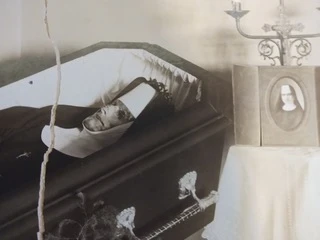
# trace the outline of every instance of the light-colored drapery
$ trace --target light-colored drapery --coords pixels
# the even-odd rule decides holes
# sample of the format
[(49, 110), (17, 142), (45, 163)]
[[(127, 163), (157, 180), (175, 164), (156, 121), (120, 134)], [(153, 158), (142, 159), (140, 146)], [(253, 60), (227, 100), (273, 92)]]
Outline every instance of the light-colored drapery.
[(219, 188), (219, 200), (216, 206), (215, 218), (213, 222), (206, 227), (202, 235), (205, 239), (212, 240), (319, 240), (320, 238), (320, 148), (296, 147), (264, 147), (232, 146), (230, 150), (222, 173)]

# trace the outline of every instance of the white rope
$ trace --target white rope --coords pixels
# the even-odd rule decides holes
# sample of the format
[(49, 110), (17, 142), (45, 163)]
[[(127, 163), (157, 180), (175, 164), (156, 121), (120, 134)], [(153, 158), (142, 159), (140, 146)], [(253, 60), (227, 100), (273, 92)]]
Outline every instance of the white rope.
[(55, 139), (55, 135), (54, 128), (56, 117), (56, 111), (60, 95), (61, 79), (61, 66), (60, 53), (58, 47), (54, 41), (51, 37), (49, 28), (47, 12), (48, 8), (48, 0), (44, 0), (45, 4), (45, 14), (44, 21), (46, 29), (47, 35), (53, 46), (56, 58), (57, 72), (57, 76), (56, 97), (55, 102), (51, 110), (50, 126), (51, 136), (51, 141), (50, 145), (48, 149), (44, 155), (44, 158), (41, 166), (40, 181), (40, 185), (37, 211), (38, 215), (38, 223), (39, 231), (37, 235), (38, 240), (44, 240), (45, 226), (44, 216), (43, 212), (44, 208), (45, 190), (46, 178), (46, 167), (49, 160), (49, 155), (52, 151), (54, 147)]

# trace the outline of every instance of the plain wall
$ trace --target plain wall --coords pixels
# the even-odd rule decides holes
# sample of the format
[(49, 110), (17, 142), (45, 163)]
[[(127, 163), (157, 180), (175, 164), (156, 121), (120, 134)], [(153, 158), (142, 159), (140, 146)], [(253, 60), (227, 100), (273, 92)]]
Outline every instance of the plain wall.
[[(51, 34), (58, 44), (62, 56), (100, 41), (122, 41), (145, 42), (157, 44), (231, 82), (231, 74), (232, 64), (270, 65), (270, 61), (264, 61), (257, 51), (258, 40), (249, 40), (239, 35), (235, 27), (235, 21), (223, 11), (231, 9), (231, 0), (48, 0), (49, 4), (48, 14)], [(0, 0), (0, 30), (1, 34), (0, 49), (0, 64), (14, 61), (20, 59), (33, 59), (38, 63), (43, 59), (54, 59), (54, 54), (51, 44), (46, 35), (44, 21), (44, 0)], [(278, 15), (277, 8), (279, 0), (243, 0), (243, 8), (251, 11), (242, 20), (242, 25), (245, 32), (255, 34), (265, 34), (261, 28), (265, 23), (274, 24)], [(320, 11), (315, 9), (320, 6), (320, 0), (286, 0), (285, 3), (287, 7), (289, 16), (293, 23), (302, 22), (306, 27), (303, 33), (309, 33), (320, 32)], [(307, 60), (303, 61), (304, 65), (320, 65), (320, 39), (309, 39), (313, 46), (313, 50)], [(13, 68), (0, 68), (0, 77), (9, 79)], [(228, 137), (225, 145), (230, 145), (233, 139)], [(201, 237), (197, 233), (194, 239)]]
[(16, 59), (20, 58), (21, 50), (21, 12), (22, 8), (20, 0), (0, 0), (0, 58), (0, 62), (11, 59)]
[[(264, 61), (257, 51), (258, 40), (249, 40), (239, 35), (236, 30), (234, 20), (223, 11), (231, 9), (231, 1), (227, 0), (127, 0), (49, 0), (49, 7), (48, 12), (51, 34), (56, 41), (63, 55), (82, 48), (100, 41), (131, 41), (155, 43), (221, 76), (225, 79), (231, 80), (231, 68), (233, 63), (240, 64), (269, 65), (270, 61)], [(35, 54), (39, 57), (44, 56), (53, 56), (53, 50), (45, 32), (44, 17), (44, 0), (31, 0), (27, 1), (15, 0), (1, 0), (0, 4), (10, 8), (10, 12), (1, 7), (0, 19), (1, 32), (7, 33), (0, 49), (6, 49), (2, 54), (2, 59), (13, 56), (19, 56), (19, 42), (21, 42), (21, 57)], [(249, 14), (243, 18), (243, 28), (247, 33), (264, 34), (261, 28), (264, 23), (274, 24), (277, 19), (277, 12), (278, 0), (243, 0), (243, 8), (251, 10)], [(320, 2), (313, 0), (291, 0), (285, 2), (292, 22), (302, 22), (306, 27), (305, 32), (320, 32), (320, 11), (315, 9), (320, 6)], [(313, 51), (304, 64), (319, 65), (320, 40), (312, 39)], [(19, 1), (22, 6), (19, 11)]]

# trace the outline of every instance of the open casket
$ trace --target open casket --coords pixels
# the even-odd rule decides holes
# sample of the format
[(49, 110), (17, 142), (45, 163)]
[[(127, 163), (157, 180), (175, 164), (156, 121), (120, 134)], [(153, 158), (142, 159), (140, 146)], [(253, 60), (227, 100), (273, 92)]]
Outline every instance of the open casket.
[[(217, 190), (224, 140), (224, 130), (231, 123), (227, 115), (229, 85), (206, 71), (158, 46), (145, 43), (114, 43), (102, 42), (62, 58), (62, 82), (59, 106), (68, 106), (86, 108), (98, 108), (109, 102), (135, 78), (140, 77), (156, 80), (171, 94), (175, 109), (175, 113), (146, 124), (140, 131), (129, 134), (110, 145), (84, 158), (74, 160), (50, 158), (50, 164), (60, 160), (59, 167), (50, 169), (46, 184), (45, 219), (47, 239), (124, 239), (128, 238), (94, 237), (98, 232), (103, 235), (103, 226), (108, 226), (111, 233), (115, 223), (118, 229), (123, 228), (142, 239), (152, 239), (158, 235), (163, 239), (183, 239), (212, 221), (214, 214), (214, 205), (212, 201), (216, 196), (212, 190)], [(9, 163), (5, 156), (0, 161), (0, 171), (3, 190), (0, 196), (0, 240), (10, 239), (21, 240), (35, 239), (38, 230), (37, 207), (38, 199), (40, 158), (37, 163), (28, 162), (33, 150), (19, 149), (24, 151)], [(1, 126), (0, 151), (6, 156), (6, 151), (13, 150), (4, 142), (14, 136), (12, 132), (27, 128), (35, 118), (30, 116), (22, 126), (10, 125), (16, 120), (1, 118), (7, 110), (21, 111), (23, 115), (16, 115), (17, 120), (27, 118), (34, 109), (48, 108), (54, 103), (57, 73), (56, 65), (40, 70), (36, 70), (29, 76), (6, 85), (0, 88), (0, 122)], [(19, 179), (29, 168), (33, 164), (38, 164), (32, 178), (27, 181)], [(200, 207), (199, 200), (209, 196), (211, 204)], [(14, 142), (17, 144), (28, 137), (25, 133)], [(5, 179), (8, 175), (15, 180), (13, 186)], [(32, 139), (42, 140), (37, 134), (33, 134)], [(85, 237), (81, 234), (90, 230), (92, 232)], [(4, 174), (1, 169), (7, 170)]]

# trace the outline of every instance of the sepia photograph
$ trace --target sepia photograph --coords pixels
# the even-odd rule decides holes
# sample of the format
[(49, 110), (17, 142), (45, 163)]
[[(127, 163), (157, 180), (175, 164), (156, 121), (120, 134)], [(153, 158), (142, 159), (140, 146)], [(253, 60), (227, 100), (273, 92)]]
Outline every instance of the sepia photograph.
[[(36, 223), (34, 216), (28, 214), (28, 208), (37, 203), (38, 197), (39, 175), (42, 165), (43, 157), (51, 146), (53, 131), (55, 143), (50, 153), (50, 161), (47, 166), (47, 201), (54, 201), (47, 216), (50, 221), (47, 225), (46, 239), (62, 239), (93, 234), (112, 235), (106, 222), (109, 217), (112, 224), (112, 219), (125, 213), (124, 221), (130, 216), (132, 222), (125, 224), (119, 234), (133, 238), (133, 223), (144, 235), (158, 233), (165, 224), (166, 217), (176, 212), (177, 223), (169, 225), (171, 229), (187, 216), (200, 212), (199, 216), (203, 219), (194, 226), (198, 226), (212, 217), (212, 211), (201, 212), (213, 205), (215, 197), (210, 185), (205, 184), (207, 180), (217, 182), (218, 175), (213, 175), (205, 169), (220, 170), (220, 161), (210, 161), (213, 157), (219, 159), (223, 151), (223, 130), (232, 122), (218, 111), (221, 105), (212, 106), (207, 94), (206, 87), (212, 81), (207, 71), (177, 56), (157, 45), (145, 43), (100, 42), (62, 58), (61, 71), (64, 79), (55, 113), (55, 125), (51, 126), (53, 84), (56, 77), (55, 67), (50, 67), (1, 88), (2, 108), (0, 112), (1, 136), (1, 188), (2, 206), (6, 206), (1, 214), (1, 219), (14, 218), (25, 211), (28, 221)], [(188, 201), (181, 204), (178, 196), (189, 197), (191, 189), (177, 185), (184, 175), (192, 177), (193, 187), (197, 178), (203, 192), (211, 196), (208, 200), (199, 199), (194, 191), (195, 200), (205, 204), (186, 212), (177, 214)], [(34, 229), (27, 226), (8, 233), (10, 235), (20, 233), (24, 237), (31, 236)], [(106, 226), (101, 229), (102, 233), (93, 233), (91, 228), (101, 221)], [(68, 201), (54, 202), (70, 191), (74, 192), (74, 196), (70, 195)], [(15, 95), (21, 89), (25, 91), (23, 95)], [(145, 208), (145, 201), (151, 202), (149, 208)], [(134, 217), (136, 212), (139, 217), (134, 224)], [(148, 194), (153, 188), (158, 189), (152, 194)], [(154, 219), (154, 215), (159, 215), (160, 219)], [(178, 237), (181, 233), (170, 233)]]
[(274, 0), (270, 1), (254, 0), (64, 0), (0, 0), (0, 240), (306, 240), (319, 240), (320, 196), (319, 191), (320, 149), (320, 1)]
[(302, 91), (300, 87), (293, 79), (287, 78), (281, 78), (276, 82), (272, 88), (270, 95), (270, 112), (273, 119), (276, 125), (280, 128), (286, 131), (292, 131), (299, 127), (303, 119), (304, 115), (305, 104), (304, 97)]

